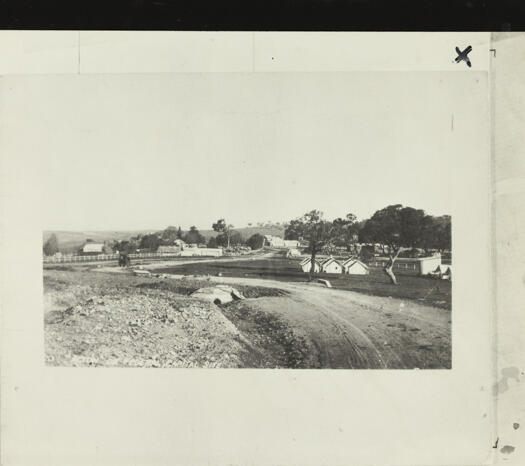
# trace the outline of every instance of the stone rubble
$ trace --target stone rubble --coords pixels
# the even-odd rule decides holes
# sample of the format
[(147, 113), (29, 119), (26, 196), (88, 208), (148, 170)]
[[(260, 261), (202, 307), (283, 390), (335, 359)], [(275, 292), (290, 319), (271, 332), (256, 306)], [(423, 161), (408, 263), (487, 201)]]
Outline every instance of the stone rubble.
[[(132, 288), (109, 283), (104, 286), (83, 286), (73, 284), (65, 289), (46, 293), (45, 304), (45, 336), (47, 364), (63, 366), (119, 366), (142, 367), (240, 367), (244, 338), (232, 322), (226, 318), (218, 307), (207, 299), (181, 295), (162, 290), (145, 288)], [(231, 299), (242, 299), (242, 294), (230, 287), (219, 288), (223, 299), (226, 294)]]

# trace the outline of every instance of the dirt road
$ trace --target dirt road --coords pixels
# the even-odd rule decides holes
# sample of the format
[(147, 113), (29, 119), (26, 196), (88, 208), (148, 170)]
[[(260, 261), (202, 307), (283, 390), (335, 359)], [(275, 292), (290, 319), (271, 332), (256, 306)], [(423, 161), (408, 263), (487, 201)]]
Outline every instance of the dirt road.
[(261, 298), (238, 302), (236, 305), (278, 316), (288, 322), (295, 332), (303, 336), (308, 345), (309, 367), (336, 368), (449, 368), (451, 364), (451, 330), (450, 311), (423, 305), (413, 301), (371, 296), (344, 290), (329, 289), (320, 284), (292, 283), (263, 279), (224, 277), (211, 277), (214, 282), (278, 288), (288, 291), (288, 296)]

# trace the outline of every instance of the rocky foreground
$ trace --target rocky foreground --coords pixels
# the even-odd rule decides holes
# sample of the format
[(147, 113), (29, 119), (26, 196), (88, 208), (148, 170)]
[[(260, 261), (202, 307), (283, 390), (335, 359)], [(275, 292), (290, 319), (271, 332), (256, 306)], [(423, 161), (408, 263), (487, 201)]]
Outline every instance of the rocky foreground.
[[(184, 279), (175, 280), (152, 276), (148, 277), (102, 273), (86, 269), (69, 267), (56, 267), (56, 270), (44, 270), (44, 308), (46, 364), (61, 366), (194, 367), (212, 368), (219, 367), (279, 367), (298, 366), (294, 354), (301, 354), (294, 346), (297, 342), (291, 330), (284, 328), (284, 323), (276, 319), (254, 315), (256, 329), (243, 313), (243, 307), (234, 302), (231, 307), (210, 295), (214, 288), (206, 280)], [(247, 302), (260, 296), (279, 296), (285, 292), (268, 288), (242, 287), (230, 296), (235, 301), (248, 297)], [(224, 288), (217, 290), (219, 296), (227, 296)], [(241, 321), (241, 331), (232, 320)], [(254, 340), (251, 330), (257, 333)], [(263, 336), (266, 340), (260, 345)], [(231, 321), (226, 315), (233, 316)]]
[(143, 271), (140, 275), (117, 268), (104, 271), (96, 267), (57, 266), (44, 270), (46, 359), (48, 364), (66, 366), (177, 367), (384, 369), (447, 369), (451, 367), (451, 310), (422, 304), (416, 300), (377, 296), (330, 288), (314, 283), (295, 283), (247, 277), (165, 276), (161, 273)]

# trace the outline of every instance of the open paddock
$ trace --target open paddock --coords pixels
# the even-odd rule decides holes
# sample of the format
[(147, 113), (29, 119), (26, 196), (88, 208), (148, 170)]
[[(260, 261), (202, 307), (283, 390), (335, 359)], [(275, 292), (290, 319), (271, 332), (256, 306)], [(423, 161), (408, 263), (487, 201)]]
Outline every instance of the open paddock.
[[(319, 273), (315, 276), (329, 280), (333, 288), (353, 291), (370, 295), (414, 300), (424, 304), (447, 309), (451, 309), (451, 282), (420, 276), (398, 275), (399, 286), (392, 285), (387, 275), (382, 270), (371, 269), (369, 275), (352, 275)], [(206, 261), (176, 265), (164, 268), (156, 268), (156, 273), (168, 273), (186, 275), (210, 275), (215, 276), (257, 278), (276, 280), (288, 282), (308, 282), (308, 274), (303, 273), (299, 266), (299, 260), (279, 257), (268, 257), (266, 258), (247, 260), (206, 262)]]

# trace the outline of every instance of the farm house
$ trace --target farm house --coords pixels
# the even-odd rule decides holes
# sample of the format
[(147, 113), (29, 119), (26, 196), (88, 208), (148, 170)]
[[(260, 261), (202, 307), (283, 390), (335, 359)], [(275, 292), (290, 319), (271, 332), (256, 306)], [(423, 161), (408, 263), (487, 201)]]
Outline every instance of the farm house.
[[(441, 256), (438, 254), (430, 257), (414, 258), (398, 258), (394, 263), (393, 271), (396, 273), (411, 275), (426, 275), (432, 273), (439, 266), (441, 266)], [(373, 267), (384, 268), (389, 263), (389, 258), (385, 257), (375, 257), (370, 261), (369, 266)]]
[(265, 241), (265, 246), (267, 243), (270, 247), (281, 248), (297, 248), (300, 244), (298, 240), (284, 240), (283, 238), (271, 235), (264, 235)]
[(344, 273), (354, 275), (365, 275), (369, 273), (369, 269), (367, 265), (360, 261), (355, 258), (349, 258), (343, 262)]
[(104, 246), (106, 246), (102, 243), (88, 242), (83, 246), (82, 250), (82, 254), (88, 255), (103, 254), (104, 252)]
[(342, 273), (343, 271), (343, 265), (338, 261), (332, 257), (330, 257), (321, 263), (321, 271), (325, 273)]
[[(303, 272), (307, 273), (310, 272), (311, 266), (311, 258), (307, 258), (300, 262), (301, 269), (302, 267)], [(321, 265), (319, 261), (315, 260), (314, 271), (316, 273), (320, 272), (321, 268)]]

